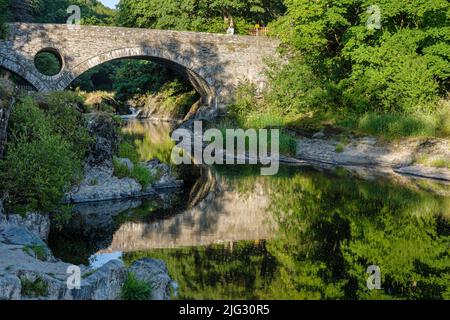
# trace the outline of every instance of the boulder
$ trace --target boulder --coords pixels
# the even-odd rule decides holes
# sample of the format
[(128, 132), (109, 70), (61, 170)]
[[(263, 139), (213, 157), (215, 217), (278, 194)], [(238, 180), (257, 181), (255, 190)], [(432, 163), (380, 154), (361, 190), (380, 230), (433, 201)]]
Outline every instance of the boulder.
[(140, 196), (142, 192), (142, 187), (136, 180), (129, 178), (120, 179), (114, 176), (112, 168), (108, 167), (87, 167), (85, 170), (85, 177), (80, 185), (74, 188), (70, 193), (66, 195), (66, 202), (71, 203), (78, 203), (113, 200), (122, 199)]
[(50, 220), (49, 216), (37, 213), (27, 213), (24, 217), (20, 215), (16, 214), (9, 215), (6, 221), (9, 225), (19, 226), (23, 226), (27, 228), (30, 232), (39, 237), (43, 241), (47, 242), (50, 230)]
[(74, 300), (116, 300), (120, 299), (121, 289), (127, 277), (127, 271), (123, 263), (118, 260), (112, 260), (97, 270), (91, 275), (82, 281), (81, 288), (72, 290), (71, 295)]
[(21, 284), (20, 280), (17, 276), (13, 275), (0, 275), (0, 300), (19, 300), (21, 296)]
[(146, 188), (145, 192), (149, 192), (152, 190), (156, 190), (177, 188), (182, 187), (183, 181), (177, 179), (173, 174), (171, 169), (169, 165), (162, 163), (157, 159), (155, 159), (148, 161), (145, 166), (149, 172), (153, 175), (158, 177), (158, 180), (154, 183)]
[(38, 236), (30, 231), (24, 226), (12, 225), (7, 224), (0, 226), (0, 238), (3, 243), (10, 245), (21, 246), (25, 249), (27, 253), (37, 258), (37, 254), (33, 248), (39, 247), (42, 252), (43, 256), (42, 258), (46, 261), (50, 261), (54, 260), (53, 256), (50, 250), (47, 246), (45, 242)]
[(119, 136), (117, 124), (113, 118), (109, 114), (103, 113), (99, 113), (95, 114), (91, 114), (88, 120), (87, 125), (89, 133), (94, 139), (94, 141), (91, 145), (87, 161), (88, 166), (94, 167), (97, 166), (105, 166), (112, 167), (112, 163), (113, 155), (117, 153)]
[(144, 258), (146, 259), (139, 260), (133, 263), (129, 269), (129, 271), (135, 274), (136, 278), (149, 284), (152, 289), (151, 300), (170, 300), (173, 291), (176, 287), (176, 283), (170, 278), (166, 264), (161, 260), (148, 258)]

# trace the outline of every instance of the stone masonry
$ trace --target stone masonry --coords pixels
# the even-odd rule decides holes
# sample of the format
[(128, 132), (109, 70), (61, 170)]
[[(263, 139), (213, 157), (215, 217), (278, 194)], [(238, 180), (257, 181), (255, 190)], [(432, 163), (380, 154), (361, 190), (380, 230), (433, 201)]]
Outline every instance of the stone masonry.
[[(124, 58), (145, 59), (164, 64), (189, 80), (202, 97), (204, 103), (214, 106), (221, 106), (231, 101), (235, 87), (242, 81), (252, 82), (261, 89), (265, 86), (264, 67), (264, 59), (275, 56), (278, 41), (267, 37), (233, 36), (218, 34), (110, 27), (84, 26), (75, 27), (66, 25), (16, 23), (9, 25), (9, 38), (0, 41), (0, 66), (17, 74), (28, 81), (39, 91), (47, 91), (64, 90), (75, 79), (88, 70), (107, 61)], [(45, 76), (38, 71), (34, 64), (35, 55), (42, 51), (52, 52), (60, 58), (62, 65), (60, 73), (54, 76)]]

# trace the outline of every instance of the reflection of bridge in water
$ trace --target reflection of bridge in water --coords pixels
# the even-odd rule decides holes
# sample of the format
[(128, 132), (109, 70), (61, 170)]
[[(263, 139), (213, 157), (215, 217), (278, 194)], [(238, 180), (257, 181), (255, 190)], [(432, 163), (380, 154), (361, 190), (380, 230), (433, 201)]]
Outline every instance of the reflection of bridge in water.
[[(213, 187), (211, 192), (193, 208), (173, 217), (149, 223), (139, 222), (126, 222), (113, 234), (112, 241), (108, 248), (100, 251), (101, 253), (119, 251), (127, 252), (154, 249), (196, 246), (204, 246), (219, 243), (232, 242), (244, 240), (257, 240), (270, 238), (273, 233), (268, 212), (269, 199), (267, 195), (263, 190), (262, 186), (258, 186), (251, 192), (241, 193), (225, 183), (219, 182)], [(204, 183), (202, 188), (209, 188)]]

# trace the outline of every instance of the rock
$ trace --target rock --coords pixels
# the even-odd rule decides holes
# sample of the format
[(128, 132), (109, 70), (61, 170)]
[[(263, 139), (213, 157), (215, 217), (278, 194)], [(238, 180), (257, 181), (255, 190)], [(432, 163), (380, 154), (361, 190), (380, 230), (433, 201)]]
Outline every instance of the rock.
[(0, 234), (1, 234), (5, 243), (10, 244), (27, 246), (28, 245), (45, 245), (42, 240), (32, 233), (27, 229), (23, 227), (6, 225), (0, 230)]
[(91, 275), (82, 281), (81, 288), (72, 290), (71, 294), (74, 300), (116, 300), (120, 299), (121, 289), (127, 277), (127, 271), (123, 263), (118, 260), (112, 260), (97, 270)]
[(73, 203), (80, 203), (121, 199), (140, 196), (142, 193), (142, 186), (133, 179), (129, 178), (120, 179), (114, 176), (113, 173), (112, 168), (105, 166), (107, 167), (87, 167), (85, 171), (85, 177), (81, 184), (70, 192), (66, 197), (66, 202)]
[(324, 139), (326, 137), (324, 133), (321, 131), (316, 133), (311, 137), (314, 139)]
[[(79, 289), (69, 289), (67, 285), (68, 277), (73, 274), (68, 272), (69, 268), (74, 266), (54, 259), (40, 260), (35, 256), (30, 255), (27, 246), (32, 245), (40, 245), (52, 256), (51, 251), (43, 241), (24, 226), (14, 226), (7, 224), (0, 224), (0, 300), (26, 300), (30, 299), (47, 300), (120, 300), (121, 290), (127, 278), (128, 270), (120, 260), (111, 260), (97, 270), (90, 270), (83, 266), (79, 266), (82, 277)], [(134, 264), (133, 271), (155, 288), (153, 292), (152, 299), (170, 299), (172, 281), (168, 275), (166, 266), (162, 261), (149, 259)], [(45, 285), (45, 292), (36, 293), (22, 291), (22, 283), (26, 280), (33, 282), (42, 281)]]
[(90, 135), (94, 137), (94, 143), (90, 146), (89, 155), (86, 161), (89, 167), (102, 166), (112, 167), (112, 163), (113, 155), (116, 154), (118, 147), (118, 140), (119, 138), (117, 124), (111, 116), (105, 113), (99, 113), (95, 114), (91, 114), (87, 123), (87, 127)]
[(46, 261), (50, 261), (54, 259), (51, 252), (43, 240), (38, 236), (27, 229), (26, 227), (6, 224), (0, 227), (0, 236), (3, 243), (10, 245), (16, 245), (23, 246), (28, 254), (33, 256), (37, 258), (38, 254), (34, 248), (39, 247), (40, 249), (39, 254), (44, 254), (40, 258)]
[(387, 147), (389, 146), (377, 146), (372, 139), (352, 139), (349, 144), (345, 145), (342, 152), (337, 151), (338, 142), (327, 140), (300, 138), (297, 143), (297, 158), (301, 160), (311, 161), (313, 163), (321, 163), (333, 165), (348, 166), (384, 166), (389, 167), (402, 166), (411, 163), (413, 156), (413, 150), (407, 146)]
[(153, 159), (146, 163), (145, 166), (153, 176), (159, 176), (158, 181), (149, 186), (145, 190), (145, 192), (150, 192), (150, 190), (156, 190), (176, 188), (182, 187), (183, 181), (179, 180), (173, 175), (169, 165), (162, 163), (157, 159)]
[(5, 223), (6, 223), (6, 217), (4, 213), (3, 199), (0, 199), (0, 225), (1, 225)]
[(0, 276), (0, 300), (19, 300), (21, 296), (21, 284), (20, 280), (17, 276), (13, 275), (3, 275), (5, 276)]
[(161, 260), (147, 258), (145, 259), (139, 260), (133, 263), (129, 269), (129, 273), (130, 272), (134, 273), (139, 280), (144, 281), (149, 284), (152, 290), (151, 300), (170, 300), (171, 296), (171, 293), (175, 286), (173, 280), (170, 278), (166, 264)]
[(37, 213), (27, 213), (25, 217), (20, 216), (22, 215), (13, 214), (8, 216), (7, 221), (8, 225), (22, 226), (26, 227), (29, 231), (37, 236), (45, 242), (47, 242), (50, 230), (50, 220), (49, 216)]
[(397, 173), (432, 179), (446, 181), (450, 181), (450, 170), (445, 168), (440, 168), (428, 167), (421, 165), (415, 165), (399, 168), (393, 170)]

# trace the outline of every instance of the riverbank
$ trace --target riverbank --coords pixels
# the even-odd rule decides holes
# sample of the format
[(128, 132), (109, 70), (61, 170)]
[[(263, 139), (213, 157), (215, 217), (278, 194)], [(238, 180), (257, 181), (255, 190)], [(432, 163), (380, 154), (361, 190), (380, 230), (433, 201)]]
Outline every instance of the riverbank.
[(366, 167), (372, 171), (389, 172), (410, 176), (450, 182), (450, 140), (431, 138), (417, 138), (403, 139), (389, 142), (375, 137), (358, 137), (326, 136), (322, 131), (310, 137), (297, 137), (297, 149), (296, 158), (316, 165), (352, 167)]
[[(0, 203), (0, 300), (116, 300), (124, 298), (124, 287), (129, 283), (130, 273), (139, 281), (151, 288), (148, 300), (161, 300), (170, 299), (173, 288), (177, 286), (170, 277), (164, 261), (153, 259), (140, 259), (127, 268), (120, 260), (113, 260), (96, 269), (82, 265), (75, 266), (55, 258), (47, 243), (51, 224), (49, 216), (30, 212), (26, 217), (5, 214), (2, 203)], [(68, 283), (73, 285), (77, 270), (80, 271), (79, 288), (68, 287)]]

